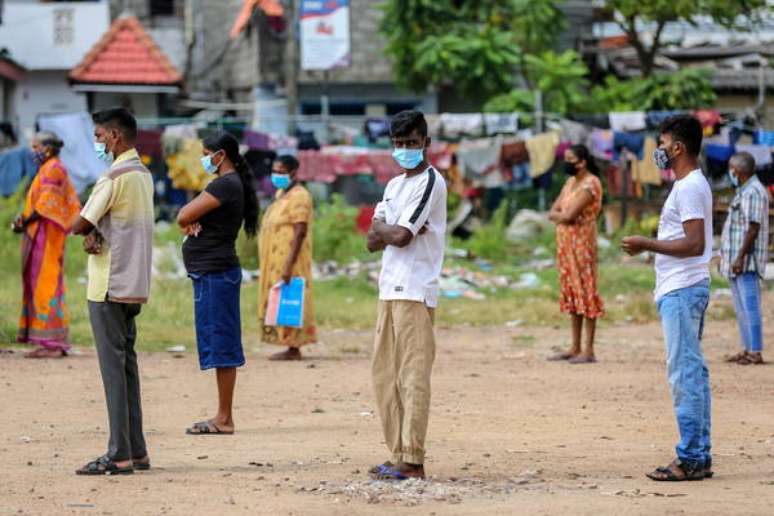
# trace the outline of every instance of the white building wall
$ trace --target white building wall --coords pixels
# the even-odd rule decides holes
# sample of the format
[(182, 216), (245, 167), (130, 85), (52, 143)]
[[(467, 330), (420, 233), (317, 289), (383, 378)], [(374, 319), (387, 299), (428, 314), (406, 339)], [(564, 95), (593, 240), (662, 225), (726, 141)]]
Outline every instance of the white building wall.
[(65, 113), (87, 110), (87, 104), (85, 94), (74, 92), (70, 87), (67, 76), (68, 71), (62, 70), (60, 71), (29, 71), (21, 81), (17, 83), (13, 97), (13, 101), (19, 120), (20, 133), (24, 137), (28, 136), (34, 129), (36, 117), (41, 114)]

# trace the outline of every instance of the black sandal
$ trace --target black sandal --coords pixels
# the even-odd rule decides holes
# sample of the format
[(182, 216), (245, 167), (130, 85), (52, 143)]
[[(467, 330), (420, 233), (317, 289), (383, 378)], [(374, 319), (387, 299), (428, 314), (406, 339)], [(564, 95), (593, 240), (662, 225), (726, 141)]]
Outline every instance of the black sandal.
[[(697, 469), (689, 466), (676, 458), (668, 467), (660, 467), (648, 474), (645, 475), (652, 480), (657, 481), (677, 482), (682, 481), (703, 481), (707, 474), (705, 468)], [(675, 468), (682, 472), (682, 476), (675, 475)]]
[(99, 475), (125, 475), (134, 473), (134, 466), (120, 467), (117, 464), (106, 456), (102, 456), (88, 463), (76, 471), (76, 475), (88, 475), (92, 476)]

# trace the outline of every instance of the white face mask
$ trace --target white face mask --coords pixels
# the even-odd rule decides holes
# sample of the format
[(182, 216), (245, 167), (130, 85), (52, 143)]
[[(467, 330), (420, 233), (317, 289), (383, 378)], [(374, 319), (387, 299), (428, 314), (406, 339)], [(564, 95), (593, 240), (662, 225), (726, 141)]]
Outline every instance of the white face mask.
[(738, 176), (734, 173), (733, 169), (729, 169), (728, 171), (728, 175), (730, 179), (731, 183), (735, 188), (739, 188), (740, 182)]

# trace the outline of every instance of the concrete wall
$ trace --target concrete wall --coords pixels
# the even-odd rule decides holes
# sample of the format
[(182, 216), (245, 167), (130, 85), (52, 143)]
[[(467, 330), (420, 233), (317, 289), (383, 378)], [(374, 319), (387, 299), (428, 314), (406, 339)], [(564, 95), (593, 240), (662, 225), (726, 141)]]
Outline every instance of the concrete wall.
[(41, 114), (73, 112), (87, 110), (87, 104), (85, 94), (74, 92), (70, 87), (67, 77), (67, 71), (62, 71), (29, 71), (24, 78), (16, 86), (13, 100), (19, 119), (19, 128), (22, 135), (26, 135), (30, 131), (34, 130), (34, 125), (37, 115)]
[(155, 118), (159, 116), (158, 107), (158, 94), (150, 93), (126, 93), (104, 92), (96, 92), (92, 94), (92, 99), (90, 109), (95, 111), (118, 106), (125, 107), (133, 111), (137, 118)]

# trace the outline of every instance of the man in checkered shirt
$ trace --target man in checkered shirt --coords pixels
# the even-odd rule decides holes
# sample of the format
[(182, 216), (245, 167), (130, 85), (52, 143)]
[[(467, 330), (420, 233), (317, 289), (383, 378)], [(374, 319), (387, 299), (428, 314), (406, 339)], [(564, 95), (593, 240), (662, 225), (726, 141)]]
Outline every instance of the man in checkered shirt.
[(720, 273), (729, 280), (732, 292), (743, 349), (738, 353), (729, 357), (728, 361), (746, 365), (763, 363), (762, 352), (762, 326), (760, 292), (760, 282), (764, 277), (768, 251), (769, 196), (765, 188), (755, 175), (755, 161), (749, 153), (741, 152), (734, 155), (729, 162), (729, 175), (733, 184), (737, 189), (724, 225), (721, 240), (721, 252)]

